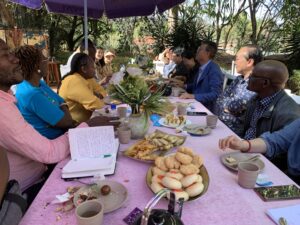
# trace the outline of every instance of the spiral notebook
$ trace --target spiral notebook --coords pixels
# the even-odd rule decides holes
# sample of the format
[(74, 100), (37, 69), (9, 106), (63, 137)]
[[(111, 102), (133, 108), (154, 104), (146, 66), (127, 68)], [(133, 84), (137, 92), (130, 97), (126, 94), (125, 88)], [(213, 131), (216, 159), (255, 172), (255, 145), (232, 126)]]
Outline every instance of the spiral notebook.
[(75, 128), (69, 130), (69, 141), (70, 145), (71, 159), (65, 166), (62, 170), (62, 178), (73, 178), (114, 174), (119, 144), (118, 139), (115, 139), (114, 130), (112, 126), (103, 126), (99, 127)]

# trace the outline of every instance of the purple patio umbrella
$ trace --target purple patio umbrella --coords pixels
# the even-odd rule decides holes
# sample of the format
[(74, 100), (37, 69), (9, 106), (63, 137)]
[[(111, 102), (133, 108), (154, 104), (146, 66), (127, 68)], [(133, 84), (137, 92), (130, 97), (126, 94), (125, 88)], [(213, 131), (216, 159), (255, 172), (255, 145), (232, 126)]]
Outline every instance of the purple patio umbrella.
[(87, 30), (88, 32), (87, 19), (88, 17), (98, 19), (104, 14), (109, 18), (116, 18), (136, 16), (145, 16), (149, 15), (153, 13), (156, 7), (160, 13), (161, 13), (170, 8), (185, 1), (186, 0), (9, 0), (9, 1), (23, 5), (29, 8), (36, 9), (40, 9), (43, 5), (45, 3), (47, 10), (54, 13), (74, 15), (84, 16), (85, 34), (85, 44), (86, 50), (88, 45), (87, 40)]
[[(185, 1), (186, 0), (86, 0), (87, 6), (88, 17), (98, 19), (105, 13), (108, 18), (115, 18), (135, 16), (145, 16), (149, 15), (153, 13), (156, 6), (160, 13), (161, 13), (170, 8)], [(59, 13), (66, 14), (84, 16), (84, 0), (9, 0), (9, 1), (20, 4), (33, 9), (40, 9), (44, 2), (49, 12)]]

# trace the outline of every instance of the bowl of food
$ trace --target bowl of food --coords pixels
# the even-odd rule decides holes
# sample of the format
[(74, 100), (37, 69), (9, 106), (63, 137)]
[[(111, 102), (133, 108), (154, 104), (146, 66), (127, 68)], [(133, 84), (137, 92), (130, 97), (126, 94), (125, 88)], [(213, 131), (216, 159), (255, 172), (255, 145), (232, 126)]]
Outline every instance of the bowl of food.
[(149, 168), (146, 177), (146, 181), (148, 186), (154, 194), (162, 190), (160, 189), (167, 188), (171, 189), (175, 194), (177, 200), (180, 198), (184, 198), (185, 201), (191, 201), (195, 200), (199, 198), (205, 194), (208, 188), (209, 184), (209, 176), (207, 170), (203, 164), (203, 158), (199, 155), (195, 153), (192, 149), (185, 147), (179, 147), (177, 152), (173, 154), (162, 157), (158, 157), (155, 161), (155, 166)]
[(186, 138), (186, 136), (182, 136), (170, 134), (164, 132), (159, 130), (155, 130), (157, 131), (147, 135), (146, 134), (144, 139), (137, 142), (133, 145), (131, 146), (123, 152), (124, 155), (133, 159), (141, 161), (148, 162), (152, 163), (156, 158), (165, 154), (171, 149), (174, 147), (181, 145), (185, 142)]

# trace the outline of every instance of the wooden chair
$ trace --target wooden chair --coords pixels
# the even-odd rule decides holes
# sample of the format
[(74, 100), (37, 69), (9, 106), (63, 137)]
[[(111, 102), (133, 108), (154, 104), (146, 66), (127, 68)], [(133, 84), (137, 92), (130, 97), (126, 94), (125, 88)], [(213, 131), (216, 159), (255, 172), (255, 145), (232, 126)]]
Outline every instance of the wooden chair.
[(48, 64), (48, 76), (46, 78), (46, 83), (50, 86), (56, 85), (54, 86), (58, 87), (60, 80), (61, 77), (59, 69), (59, 62), (54, 61), (50, 61)]

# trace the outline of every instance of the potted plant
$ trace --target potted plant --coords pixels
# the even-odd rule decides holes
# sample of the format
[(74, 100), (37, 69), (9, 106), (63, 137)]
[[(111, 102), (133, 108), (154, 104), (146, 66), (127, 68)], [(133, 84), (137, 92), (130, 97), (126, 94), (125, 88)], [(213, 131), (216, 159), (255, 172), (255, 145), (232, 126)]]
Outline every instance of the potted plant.
[(127, 104), (131, 107), (132, 113), (129, 119), (129, 126), (132, 132), (132, 138), (136, 139), (144, 137), (148, 130), (149, 126), (149, 118), (151, 114), (155, 113), (164, 115), (172, 110), (173, 106), (167, 99), (162, 96), (164, 90), (160, 89), (155, 92), (151, 92), (151, 87), (148, 86), (145, 80), (142, 76), (135, 76), (129, 75), (124, 77), (123, 81), (118, 84), (110, 84), (108, 91), (112, 99), (118, 100), (123, 103)]

